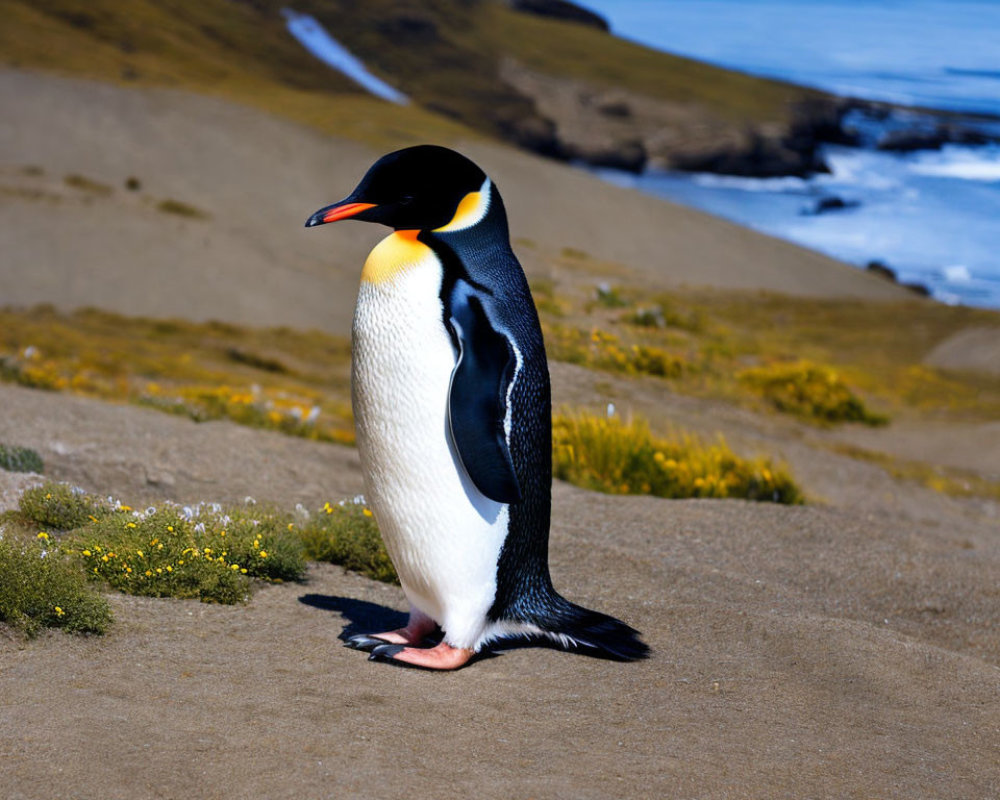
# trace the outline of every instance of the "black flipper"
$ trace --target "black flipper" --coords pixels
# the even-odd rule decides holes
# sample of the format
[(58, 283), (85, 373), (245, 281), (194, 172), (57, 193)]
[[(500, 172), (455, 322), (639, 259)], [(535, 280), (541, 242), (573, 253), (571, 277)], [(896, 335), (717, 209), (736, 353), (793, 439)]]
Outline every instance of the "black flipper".
[(487, 497), (499, 503), (515, 503), (520, 501), (521, 493), (504, 430), (508, 390), (516, 369), (516, 355), (511, 341), (491, 323), (477, 290), (464, 281), (458, 280), (450, 294), (448, 323), (459, 350), (458, 360), (452, 374), (449, 398), (449, 421), (452, 437), (463, 465), (473, 484)]

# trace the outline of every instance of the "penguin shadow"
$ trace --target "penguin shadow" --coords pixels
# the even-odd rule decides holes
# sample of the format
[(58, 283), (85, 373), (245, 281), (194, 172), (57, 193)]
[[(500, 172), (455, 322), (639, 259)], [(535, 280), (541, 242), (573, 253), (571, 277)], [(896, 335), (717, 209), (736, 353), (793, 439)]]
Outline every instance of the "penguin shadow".
[[(346, 622), (338, 637), (342, 642), (353, 636), (397, 629), (405, 626), (408, 620), (408, 614), (379, 604), (347, 597), (312, 594), (306, 594), (298, 598), (299, 602), (310, 607), (339, 614)], [(566, 647), (546, 637), (520, 637), (495, 641), (484, 647), (470, 662), (496, 658), (507, 652), (530, 648), (549, 649), (588, 656), (602, 660), (619, 660), (596, 649), (585, 647)], [(442, 635), (439, 629), (426, 638), (429, 646), (441, 641)]]
[(331, 596), (316, 594), (305, 594), (298, 599), (300, 603), (318, 609), (338, 613), (347, 621), (338, 638), (343, 641), (354, 635), (393, 630), (405, 626), (408, 619), (408, 614), (374, 603), (347, 597)]

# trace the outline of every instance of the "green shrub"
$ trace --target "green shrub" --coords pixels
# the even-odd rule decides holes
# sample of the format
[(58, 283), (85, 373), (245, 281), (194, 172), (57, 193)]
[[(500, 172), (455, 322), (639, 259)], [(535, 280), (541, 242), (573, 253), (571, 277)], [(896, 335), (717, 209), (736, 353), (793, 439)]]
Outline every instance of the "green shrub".
[(856, 396), (835, 371), (830, 368), (804, 361), (793, 363), (777, 364), (745, 370), (739, 376), (740, 380), (755, 389), (779, 411), (796, 415), (806, 420), (826, 424), (841, 422), (859, 422), (874, 426), (888, 424), (888, 418), (868, 410), (862, 400)]
[(554, 325), (545, 329), (546, 344), (552, 360), (563, 361), (609, 372), (631, 375), (650, 375), (666, 378), (677, 378), (694, 369), (693, 365), (682, 357), (658, 347), (639, 344), (629, 346), (624, 344), (613, 334), (594, 327), (589, 333), (578, 329), (562, 325)]
[(708, 445), (689, 435), (681, 435), (668, 439), (654, 438), (643, 420), (625, 422), (616, 417), (609, 418), (582, 413), (556, 415), (553, 420), (553, 456), (555, 477), (589, 489), (615, 494), (648, 494), (670, 498), (706, 497), (736, 498), (794, 504), (803, 502), (803, 494), (786, 470), (762, 458), (747, 460), (735, 455), (720, 436), (716, 444)]
[(30, 488), (24, 491), (20, 499), (19, 508), (24, 517), (33, 521), (41, 527), (62, 530), (69, 530), (80, 527), (110, 512), (108, 507), (101, 501), (67, 485), (49, 481), (41, 486)]
[(308, 557), (314, 560), (330, 562), (383, 582), (398, 582), (397, 576), (379, 533), (378, 527), (372, 514), (363, 504), (363, 500), (357, 499), (335, 505), (327, 503), (300, 528), (299, 534), (305, 546)]
[(43, 461), (36, 451), (26, 448), (0, 444), (0, 468), (12, 472), (29, 472), (42, 473), (44, 469)]
[(241, 509), (224, 509), (219, 506), (201, 506), (194, 509), (165, 505), (142, 512), (122, 511), (109, 515), (75, 533), (72, 539), (74, 551), (83, 559), (89, 574), (126, 593), (146, 596), (188, 598), (229, 604), (245, 601), (250, 593), (249, 579), (253, 577), (274, 581), (297, 580), (304, 576), (305, 566), (301, 543), (282, 518), (269, 512), (257, 515)]
[(113, 617), (109, 604), (87, 581), (79, 566), (59, 553), (47, 535), (34, 541), (22, 542), (0, 533), (0, 620), (33, 637), (44, 627), (58, 627), (70, 632), (103, 633), (112, 625)]

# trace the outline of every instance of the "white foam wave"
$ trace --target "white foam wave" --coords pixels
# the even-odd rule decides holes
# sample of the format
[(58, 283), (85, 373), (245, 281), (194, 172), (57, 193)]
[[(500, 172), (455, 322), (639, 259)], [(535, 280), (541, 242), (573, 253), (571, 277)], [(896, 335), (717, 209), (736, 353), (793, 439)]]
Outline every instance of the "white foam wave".
[(980, 159), (964, 158), (959, 160), (930, 163), (916, 163), (910, 166), (910, 171), (917, 174), (926, 176), (952, 178), (962, 180), (992, 183), (1000, 181), (1000, 159)]
[(286, 26), (289, 32), (311, 53), (326, 64), (339, 71), (374, 95), (397, 104), (405, 104), (409, 102), (406, 96), (368, 71), (364, 64), (333, 38), (319, 22), (310, 15), (302, 14), (286, 8), (281, 12), (286, 19)]
[(707, 173), (697, 173), (692, 176), (692, 181), (699, 186), (710, 188), (736, 189), (751, 192), (805, 191), (808, 187), (808, 182), (801, 178), (791, 176), (771, 178), (755, 178)]

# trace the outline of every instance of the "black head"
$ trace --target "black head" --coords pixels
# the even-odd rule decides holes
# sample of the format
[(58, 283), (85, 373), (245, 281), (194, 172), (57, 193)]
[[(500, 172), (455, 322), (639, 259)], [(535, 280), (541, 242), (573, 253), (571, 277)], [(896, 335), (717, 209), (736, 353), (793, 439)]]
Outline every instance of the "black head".
[(342, 201), (320, 209), (307, 220), (306, 228), (347, 218), (379, 223), (398, 229), (432, 230), (446, 225), (454, 216), (463, 198), (468, 194), (479, 191), (486, 179), (485, 173), (469, 159), (450, 149), (432, 145), (420, 145), (386, 154), (372, 166), (352, 193)]

